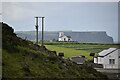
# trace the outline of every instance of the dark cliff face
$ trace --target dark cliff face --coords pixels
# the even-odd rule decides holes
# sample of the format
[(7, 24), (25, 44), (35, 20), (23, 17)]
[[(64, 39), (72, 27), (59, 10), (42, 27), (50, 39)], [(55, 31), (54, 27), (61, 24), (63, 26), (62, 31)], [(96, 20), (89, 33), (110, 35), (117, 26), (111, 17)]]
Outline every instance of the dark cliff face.
[[(106, 32), (96, 32), (98, 31), (94, 32), (95, 31), (91, 32), (93, 31), (89, 32), (75, 32), (69, 31), (71, 32), (63, 32), (66, 34), (64, 35), (71, 36), (73, 41), (76, 41), (84, 43), (113, 43), (113, 38), (107, 35)], [(24, 31), (26, 32), (22, 31), (24, 32), (15, 32), (18, 34), (16, 35), (22, 38), (28, 38), (26, 39), (31, 40), (35, 41), (35, 32), (33, 31)], [(57, 32), (47, 31), (46, 31), (44, 35), (44, 40), (49, 40), (58, 39), (59, 33), (60, 32), (55, 31)], [(39, 32), (39, 40), (41, 40), (41, 32)]]
[(66, 35), (71, 35), (73, 40), (76, 41), (84, 43), (113, 43), (113, 38), (108, 36), (106, 33), (107, 32), (71, 32), (73, 33), (67, 32)]

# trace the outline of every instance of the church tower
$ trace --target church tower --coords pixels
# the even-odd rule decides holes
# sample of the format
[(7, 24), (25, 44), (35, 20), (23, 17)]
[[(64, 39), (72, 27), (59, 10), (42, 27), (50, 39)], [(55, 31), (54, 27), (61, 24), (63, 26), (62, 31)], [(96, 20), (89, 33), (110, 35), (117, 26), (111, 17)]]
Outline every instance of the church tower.
[(64, 36), (64, 32), (59, 32), (59, 37), (60, 37)]

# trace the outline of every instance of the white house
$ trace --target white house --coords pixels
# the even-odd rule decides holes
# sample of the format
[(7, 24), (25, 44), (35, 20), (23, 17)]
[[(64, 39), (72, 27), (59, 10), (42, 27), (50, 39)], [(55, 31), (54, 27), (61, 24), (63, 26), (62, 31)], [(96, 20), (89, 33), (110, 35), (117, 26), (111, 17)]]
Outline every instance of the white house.
[(106, 50), (104, 50), (99, 53), (98, 54), (95, 58), (94, 56), (94, 63), (97, 64), (102, 64), (104, 69), (120, 69), (120, 49), (116, 48), (110, 48)]
[(68, 41), (66, 42), (72, 41), (72, 40), (71, 36), (68, 36), (64, 35), (64, 32), (59, 32), (59, 37), (58, 41)]

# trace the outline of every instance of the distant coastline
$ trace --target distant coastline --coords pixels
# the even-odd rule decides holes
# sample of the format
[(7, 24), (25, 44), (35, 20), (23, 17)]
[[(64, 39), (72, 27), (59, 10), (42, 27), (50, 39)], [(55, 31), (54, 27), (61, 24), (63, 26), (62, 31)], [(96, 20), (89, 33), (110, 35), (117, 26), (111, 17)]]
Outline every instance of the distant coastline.
[[(111, 36), (107, 35), (108, 34), (104, 31), (61, 31), (63, 32), (67, 35), (71, 36), (73, 40), (73, 41), (77, 41), (83, 43), (114, 43), (113, 38)], [(26, 37), (28, 40), (35, 41), (35, 35), (36, 35), (35, 31), (17, 31), (14, 33), (16, 33), (18, 37), (20, 37), (24, 39)], [(59, 32), (62, 32), (60, 31), (44, 31), (44, 40), (47, 41), (55, 39), (58, 39)], [(39, 31), (39, 40), (41, 40), (41, 31)]]

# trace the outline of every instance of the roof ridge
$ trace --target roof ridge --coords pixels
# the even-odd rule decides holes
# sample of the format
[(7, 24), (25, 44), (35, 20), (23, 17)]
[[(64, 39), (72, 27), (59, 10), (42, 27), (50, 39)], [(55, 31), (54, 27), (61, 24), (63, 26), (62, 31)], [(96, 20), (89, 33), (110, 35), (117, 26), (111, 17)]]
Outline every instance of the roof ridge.
[(113, 52), (117, 50), (117, 49), (114, 50), (103, 56), (106, 56)]
[(117, 48), (114, 50), (113, 50), (105, 55), (103, 56), (106, 56), (113, 52), (117, 50)]
[[(115, 48), (115, 49), (109, 52), (108, 53), (107, 51), (105, 55), (98, 55), (95, 57), (99, 56), (97, 57), (104, 57), (117, 50), (119, 49), (117, 48)], [(106, 51), (110, 49), (111, 48), (107, 49)], [(104, 50), (103, 49), (103, 51), (104, 51)]]

